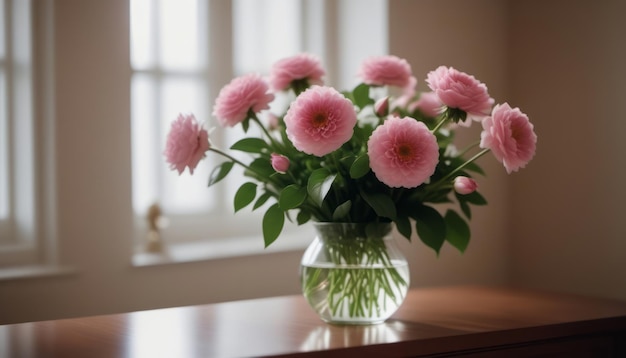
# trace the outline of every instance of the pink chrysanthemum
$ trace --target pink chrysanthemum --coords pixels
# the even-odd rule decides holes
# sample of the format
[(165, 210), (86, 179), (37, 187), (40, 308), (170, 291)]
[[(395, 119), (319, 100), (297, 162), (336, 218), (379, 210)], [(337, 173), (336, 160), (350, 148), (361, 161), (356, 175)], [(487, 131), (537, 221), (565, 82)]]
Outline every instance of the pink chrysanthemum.
[(490, 149), (498, 161), (502, 162), (508, 174), (512, 172), (524, 167), (533, 158), (536, 148), (537, 137), (534, 131), (534, 127), (525, 114), (521, 112), (519, 108), (512, 109), (507, 102), (503, 104), (494, 106), (491, 117), (486, 118), (482, 123), (484, 129), (481, 135), (480, 147)]
[(439, 98), (442, 103), (450, 108), (459, 109), (467, 113), (467, 119), (462, 124), (469, 126), (472, 120), (480, 121), (489, 115), (491, 108), (494, 103), (494, 99), (489, 96), (486, 85), (477, 80), (472, 76), (457, 70), (451, 67), (441, 66), (434, 71), (429, 72), (426, 81), (431, 89)]
[(318, 156), (323, 156), (337, 149), (351, 138), (357, 119), (356, 111), (352, 103), (332, 87), (313, 86), (297, 97), (290, 107), (284, 118), (287, 136), (298, 150)]
[(289, 88), (293, 81), (306, 80), (309, 85), (323, 85), (322, 77), (326, 74), (320, 61), (317, 57), (310, 54), (299, 54), (294, 56), (282, 59), (276, 62), (272, 67), (270, 78), (270, 83), (273, 90), (280, 91)]
[(417, 79), (413, 78), (410, 64), (404, 59), (399, 58), (395, 56), (390, 55), (388, 56), (374, 56), (366, 59), (362, 64), (359, 70), (358, 74), (366, 84), (380, 86), (389, 85), (409, 89), (417, 84)]
[(439, 151), (436, 138), (428, 129), (425, 124), (409, 117), (391, 117), (375, 129), (368, 141), (368, 152), (371, 169), (379, 180), (390, 187), (399, 187), (412, 188), (421, 185), (434, 173), (439, 157)]
[(244, 120), (250, 110), (256, 113), (269, 108), (269, 103), (274, 99), (274, 95), (268, 92), (269, 88), (267, 83), (257, 74), (248, 74), (234, 79), (227, 85), (222, 88), (217, 98), (213, 113), (217, 118), (222, 126), (234, 126)]
[(166, 147), (164, 153), (166, 160), (170, 165), (170, 169), (178, 171), (180, 176), (187, 166), (191, 175), (198, 164), (210, 147), (207, 131), (201, 127), (193, 114), (185, 115), (180, 114), (176, 120), (171, 124), (171, 128), (166, 141)]

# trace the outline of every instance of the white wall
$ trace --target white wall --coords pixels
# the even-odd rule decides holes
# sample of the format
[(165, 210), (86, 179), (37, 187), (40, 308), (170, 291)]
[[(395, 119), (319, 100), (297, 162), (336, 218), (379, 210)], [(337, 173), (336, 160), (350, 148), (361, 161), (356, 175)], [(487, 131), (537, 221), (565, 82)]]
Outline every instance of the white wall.
[(539, 138), (537, 156), (528, 168), (513, 178), (511, 229), (513, 248), (511, 253), (513, 281), (528, 286), (616, 298), (626, 299), (626, 210), (624, 206), (626, 199), (626, 142), (624, 138), (626, 131), (626, 42), (624, 38), (626, 27), (623, 17), (626, 12), (626, 2), (618, 0), (593, 1), (589, 0), (559, 0), (543, 1), (511, 1), (511, 37), (509, 53), (511, 95), (529, 114), (535, 123)]

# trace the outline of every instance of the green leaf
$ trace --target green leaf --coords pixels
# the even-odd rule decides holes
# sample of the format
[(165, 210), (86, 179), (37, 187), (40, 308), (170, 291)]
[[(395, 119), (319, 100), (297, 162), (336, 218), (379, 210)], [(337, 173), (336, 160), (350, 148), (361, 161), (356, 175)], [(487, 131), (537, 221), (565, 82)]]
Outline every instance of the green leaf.
[(416, 211), (417, 215), (413, 219), (417, 222), (415, 224), (418, 235), (423, 243), (434, 250), (438, 255), (446, 237), (446, 224), (443, 218), (438, 211), (431, 207), (426, 206), (422, 206)]
[(484, 176), (485, 174), (485, 173), (481, 167), (477, 164), (474, 162), (470, 163), (468, 163), (465, 167), (466, 170), (472, 171), (480, 174)]
[(231, 146), (230, 149), (237, 150), (250, 153), (261, 153), (265, 149), (269, 149), (268, 144), (263, 140), (259, 138), (245, 138), (240, 140)]
[(321, 207), (323, 201), (330, 190), (332, 186), (333, 181), (335, 180), (336, 174), (331, 174), (328, 170), (324, 168), (320, 168), (312, 172), (309, 178), (307, 185), (307, 191), (309, 196), (317, 206)]
[(463, 195), (456, 193), (457, 199), (465, 201), (471, 203), (475, 205), (486, 205), (487, 203), (486, 199), (480, 194), (476, 191), (466, 195)]
[(280, 208), (277, 202), (268, 209), (264, 215), (262, 223), (264, 242), (266, 248), (270, 245), (277, 239), (281, 232), (283, 227), (285, 218), (283, 210)]
[(214, 168), (211, 173), (209, 177), (209, 181), (208, 186), (214, 185), (215, 184), (220, 181), (225, 177), (226, 177), (233, 167), (234, 163), (229, 161), (222, 163)]
[(353, 91), (354, 104), (360, 108), (362, 108), (375, 102), (369, 97), (370, 86), (362, 83), (356, 87)]
[(471, 210), (469, 205), (466, 201), (462, 200), (459, 200), (459, 204), (461, 208), (462, 211), (467, 218), (471, 220)]
[[(259, 157), (252, 161), (248, 166), (254, 171), (246, 170), (246, 174), (255, 178), (260, 177), (258, 176), (264, 177), (268, 177), (275, 173), (275, 170), (272, 168), (270, 160), (266, 158)], [(265, 178), (261, 178), (260, 181), (266, 181)]]
[(295, 184), (291, 184), (286, 187), (281, 191), (278, 202), (281, 208), (286, 211), (287, 210), (293, 209), (301, 205), (305, 201), (307, 194), (307, 190)]
[(456, 212), (452, 210), (448, 210), (445, 216), (445, 220), (447, 233), (446, 239), (450, 244), (458, 249), (461, 253), (465, 252), (470, 240), (471, 233), (468, 225), (465, 220), (459, 216)]
[(255, 210), (262, 206), (271, 196), (271, 194), (267, 192), (263, 192), (265, 193), (261, 194), (255, 203), (252, 210)]
[(234, 208), (236, 212), (248, 205), (253, 201), (256, 195), (257, 184), (250, 182), (246, 182), (239, 188), (235, 194), (234, 199)]
[(249, 129), (249, 124), (250, 120), (247, 116), (241, 123), (242, 123), (242, 128), (245, 134), (246, 133), (247, 133)]
[(349, 200), (339, 205), (334, 211), (332, 216), (334, 221), (340, 221), (340, 220), (348, 215), (350, 211), (352, 206), (352, 202)]
[(367, 203), (376, 213), (379, 216), (389, 218), (395, 221), (397, 212), (395, 204), (389, 195), (384, 194), (380, 193), (368, 193), (362, 190), (360, 193), (363, 198)]
[(356, 159), (352, 164), (350, 168), (350, 177), (353, 179), (357, 179), (364, 176), (368, 173), (370, 169), (369, 162), (369, 157), (366, 153), (356, 158)]
[(301, 210), (300, 210), (296, 218), (298, 225), (302, 225), (309, 221), (311, 218), (311, 214), (309, 211)]
[(412, 230), (410, 221), (408, 217), (404, 216), (398, 216), (394, 222), (399, 233), (409, 240), (410, 241), (411, 240)]

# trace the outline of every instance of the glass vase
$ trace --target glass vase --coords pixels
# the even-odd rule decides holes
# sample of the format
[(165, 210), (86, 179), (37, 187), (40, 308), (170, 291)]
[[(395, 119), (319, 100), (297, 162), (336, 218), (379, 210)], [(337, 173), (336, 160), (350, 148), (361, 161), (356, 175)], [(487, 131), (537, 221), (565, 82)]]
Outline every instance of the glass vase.
[(386, 223), (314, 223), (316, 237), (306, 250), (302, 258), (300, 272), (303, 294), (310, 305), (324, 321), (337, 324), (353, 324), (357, 325), (382, 323), (396, 311), (405, 298), (409, 284), (409, 268), (406, 259), (399, 249), (392, 234), (392, 224)]

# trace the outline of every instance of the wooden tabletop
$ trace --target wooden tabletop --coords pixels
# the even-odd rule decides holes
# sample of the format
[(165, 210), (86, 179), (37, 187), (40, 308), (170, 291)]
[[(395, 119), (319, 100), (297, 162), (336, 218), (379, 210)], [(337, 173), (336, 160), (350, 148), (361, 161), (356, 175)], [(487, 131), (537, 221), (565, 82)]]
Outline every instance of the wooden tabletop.
[(305, 357), (320, 355), (327, 357), (399, 356), (479, 352), (488, 347), (524, 347), (530, 341), (552, 342), (569, 337), (596, 336), (608, 332), (626, 332), (626, 303), (599, 299), (504, 288), (476, 287), (448, 287), (411, 290), (399, 311), (384, 324), (368, 326), (334, 326), (322, 322), (299, 295), (135, 312), (131, 313), (0, 326), (0, 357), (222, 357), (298, 355)]

